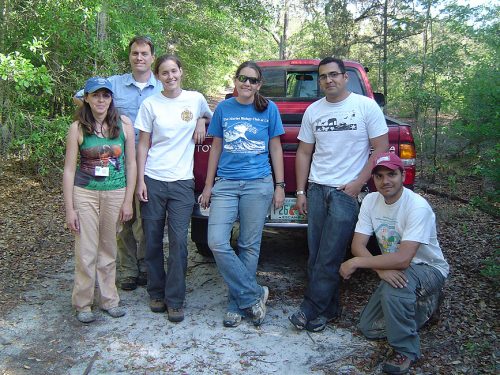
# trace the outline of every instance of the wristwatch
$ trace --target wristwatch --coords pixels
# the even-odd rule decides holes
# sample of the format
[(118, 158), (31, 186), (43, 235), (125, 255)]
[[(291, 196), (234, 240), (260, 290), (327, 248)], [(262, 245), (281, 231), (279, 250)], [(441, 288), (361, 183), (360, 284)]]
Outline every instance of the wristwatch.
[(306, 194), (305, 191), (301, 190), (297, 191), (296, 192), (296, 196), (301, 195), (305, 195)]
[(284, 189), (285, 189), (286, 184), (284, 183), (286, 182), (277, 182), (276, 181), (275, 186), (278, 186)]

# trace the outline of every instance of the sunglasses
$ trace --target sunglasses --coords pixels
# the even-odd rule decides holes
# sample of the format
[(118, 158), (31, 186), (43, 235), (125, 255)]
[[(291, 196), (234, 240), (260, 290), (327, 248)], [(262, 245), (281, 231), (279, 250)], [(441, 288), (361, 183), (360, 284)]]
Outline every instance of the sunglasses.
[(260, 79), (259, 79), (255, 77), (249, 77), (245, 75), (239, 75), (235, 77), (239, 82), (244, 83), (248, 80), (250, 83), (251, 84), (256, 84), (260, 82)]

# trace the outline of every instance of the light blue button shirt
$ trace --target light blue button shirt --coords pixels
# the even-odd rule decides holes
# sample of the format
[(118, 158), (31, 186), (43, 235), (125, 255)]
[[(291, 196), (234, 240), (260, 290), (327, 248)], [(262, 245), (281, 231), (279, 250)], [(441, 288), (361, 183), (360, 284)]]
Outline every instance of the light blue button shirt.
[[(146, 98), (162, 91), (163, 87), (161, 82), (159, 82), (152, 72), (146, 86), (142, 90), (137, 86), (132, 74), (130, 72), (122, 75), (115, 75), (108, 78), (112, 85), (114, 95), (113, 96), (114, 104), (120, 114), (124, 115), (130, 118), (133, 125), (134, 123), (140, 106)], [(80, 90), (76, 95), (77, 98), (83, 98), (83, 90)], [(138, 137), (139, 131), (135, 129), (136, 144), (138, 141)]]

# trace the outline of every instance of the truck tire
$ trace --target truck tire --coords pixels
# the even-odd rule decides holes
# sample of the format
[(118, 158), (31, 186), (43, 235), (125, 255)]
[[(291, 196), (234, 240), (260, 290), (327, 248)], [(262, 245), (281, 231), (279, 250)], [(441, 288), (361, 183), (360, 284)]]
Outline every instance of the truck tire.
[(195, 243), (197, 250), (202, 256), (211, 257), (213, 256), (211, 251), (208, 245), (207, 236), (208, 218), (202, 218), (192, 217), (191, 222), (191, 240)]
[[(201, 219), (193, 217), (191, 220), (191, 240), (195, 243), (198, 253), (206, 257), (213, 257), (212, 251), (209, 248), (207, 239), (208, 219)], [(235, 224), (231, 232), (231, 245), (235, 250), (238, 254), (237, 247), (237, 240), (239, 233), (239, 223), (235, 223)]]
[(201, 255), (205, 257), (209, 257), (213, 258), (213, 254), (209, 247), (207, 243), (195, 243), (197, 250), (197, 252)]

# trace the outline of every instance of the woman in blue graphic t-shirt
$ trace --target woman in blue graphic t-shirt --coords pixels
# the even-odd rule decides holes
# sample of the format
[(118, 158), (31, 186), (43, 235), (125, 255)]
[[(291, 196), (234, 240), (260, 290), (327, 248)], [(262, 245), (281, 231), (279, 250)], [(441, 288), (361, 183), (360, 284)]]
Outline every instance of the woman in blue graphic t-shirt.
[[(212, 251), (218, 267), (229, 289), (229, 302), (223, 321), (225, 327), (236, 327), (241, 321), (242, 317), (248, 315), (256, 326), (261, 325), (266, 313), (266, 303), (269, 292), (268, 287), (257, 284), (256, 274), (263, 228), (268, 210), (272, 202), (277, 209), (283, 205), (285, 195), (284, 186), (283, 157), (280, 136), (284, 131), (279, 112), (275, 104), (259, 94), (262, 81), (262, 70), (253, 62), (249, 61), (241, 64), (236, 71), (234, 82), (238, 95), (220, 103), (217, 107), (207, 132), (214, 137), (210, 153), (205, 187), (198, 201), (203, 208), (210, 206), (210, 212), (208, 224), (208, 244)], [(240, 226), (237, 255), (230, 245), (231, 232), (233, 224), (239, 216)], [(270, 154), (276, 183), (273, 183), (269, 156)]]

